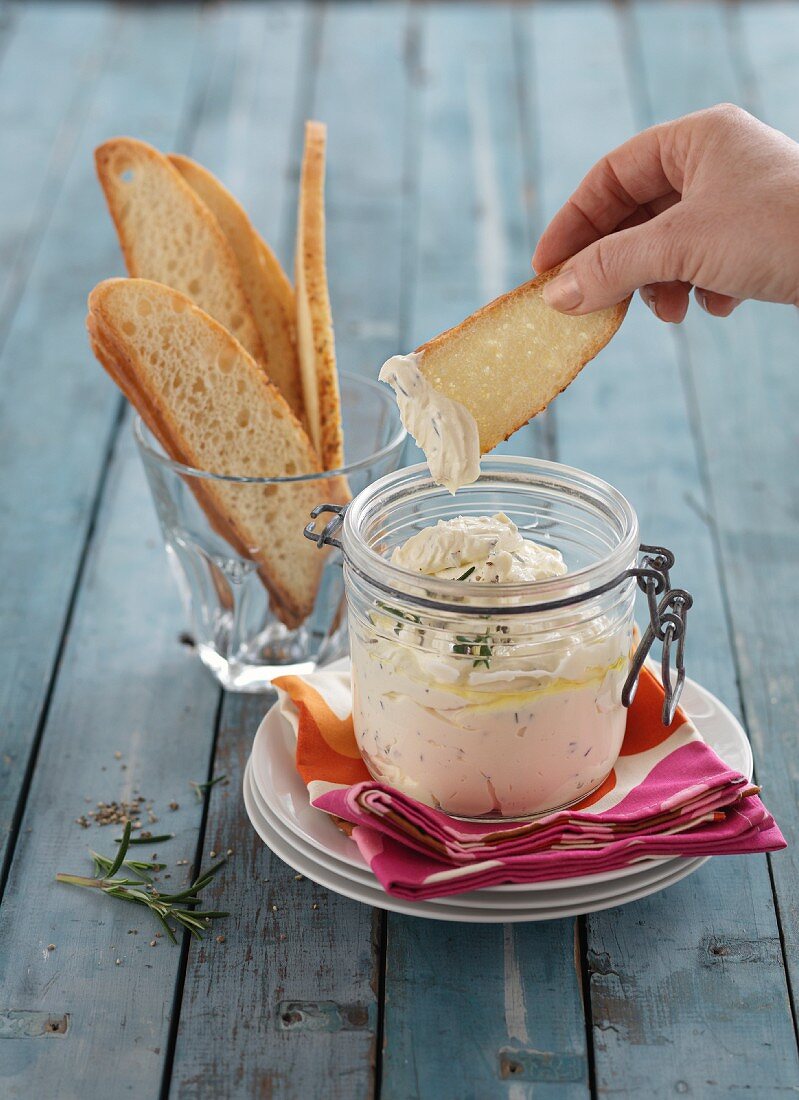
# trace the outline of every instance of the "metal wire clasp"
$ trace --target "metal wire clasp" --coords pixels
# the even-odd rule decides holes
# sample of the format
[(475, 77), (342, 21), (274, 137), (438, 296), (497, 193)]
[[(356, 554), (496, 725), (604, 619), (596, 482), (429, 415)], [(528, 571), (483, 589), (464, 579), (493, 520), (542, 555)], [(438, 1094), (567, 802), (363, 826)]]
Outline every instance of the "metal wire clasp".
[[(342, 544), (337, 538), (333, 537), (340, 529), (343, 524), (348, 504), (343, 505), (329, 504), (320, 504), (311, 511), (312, 521), (304, 527), (304, 534), (306, 538), (316, 543), (319, 550), (327, 545), (342, 549)], [(322, 513), (334, 513), (333, 517), (326, 525), (320, 533), (315, 531), (315, 521)]]
[[(666, 727), (672, 723), (684, 685), (686, 675), (684, 661), (685, 637), (687, 613), (693, 602), (692, 596), (683, 588), (671, 588), (670, 571), (675, 561), (673, 553), (664, 547), (641, 544), (638, 551), (643, 555), (640, 565), (627, 570), (607, 587), (614, 586), (628, 578), (635, 578), (639, 587), (647, 596), (650, 621), (634, 654), (622, 692), (622, 704), (629, 709), (635, 696), (641, 670), (655, 641), (662, 642), (661, 666), (663, 687), (665, 693), (661, 720)], [(324, 504), (316, 506), (310, 514), (312, 519), (304, 528), (304, 536), (321, 548), (331, 546), (341, 550), (343, 544), (335, 536), (342, 528), (348, 505)], [(327, 512), (333, 516), (320, 532), (316, 531), (316, 519)], [(671, 680), (671, 648), (676, 646), (676, 680)], [(588, 592), (583, 598), (597, 594)]]
[[(684, 649), (687, 613), (693, 602), (692, 596), (684, 589), (671, 587), (670, 571), (674, 564), (674, 555), (666, 548), (641, 544), (639, 549), (643, 556), (640, 566), (627, 571), (627, 576), (636, 577), (639, 588), (646, 593), (649, 608), (650, 622), (634, 654), (622, 694), (622, 704), (628, 708), (634, 699), (641, 670), (655, 640), (662, 642), (661, 665), (661, 678), (665, 694), (662, 712), (662, 723), (668, 727), (673, 720), (685, 681)], [(672, 682), (671, 667), (671, 651), (676, 642), (676, 680)]]

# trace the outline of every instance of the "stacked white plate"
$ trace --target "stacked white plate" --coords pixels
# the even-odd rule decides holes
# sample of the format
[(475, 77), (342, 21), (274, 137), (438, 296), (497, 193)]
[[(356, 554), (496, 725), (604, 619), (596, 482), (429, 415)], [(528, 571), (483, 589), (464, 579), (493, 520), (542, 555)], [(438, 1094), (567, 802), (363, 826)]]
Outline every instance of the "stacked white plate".
[[(578, 915), (624, 904), (668, 887), (696, 870), (706, 859), (661, 858), (641, 861), (616, 871), (544, 883), (503, 885), (428, 901), (409, 901), (387, 894), (361, 856), (356, 844), (339, 830), (329, 816), (311, 806), (305, 785), (294, 767), (294, 734), (275, 706), (267, 714), (257, 732), (244, 779), (244, 799), (248, 815), (259, 836), (274, 853), (301, 874), (338, 893), (376, 907), (400, 913), (436, 919), (479, 923), (537, 921)], [(688, 679), (681, 704), (708, 743), (729, 766), (752, 778), (752, 753), (743, 729), (728, 709), (708, 691)]]

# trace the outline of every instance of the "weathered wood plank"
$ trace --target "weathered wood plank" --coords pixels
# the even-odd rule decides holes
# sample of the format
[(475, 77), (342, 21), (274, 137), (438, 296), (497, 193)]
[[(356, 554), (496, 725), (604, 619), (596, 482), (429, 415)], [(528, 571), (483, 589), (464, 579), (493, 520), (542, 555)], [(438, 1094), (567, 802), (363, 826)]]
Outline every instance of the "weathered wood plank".
[[(87, 841), (107, 849), (112, 830), (88, 833), (63, 824), (85, 809), (82, 796), (115, 797), (137, 783), (162, 809), (175, 796), (183, 808), (165, 819), (179, 833), (168, 854), (192, 856), (200, 813), (184, 783), (207, 770), (217, 692), (174, 639), (180, 623), (131, 442), (125, 437), (110, 476), (49, 715), (0, 925), (0, 1093), (98, 1097), (113, 1086), (155, 1095), (162, 1071), (178, 952), (148, 945), (144, 923), (106, 902), (51, 883), (56, 868), (80, 869)], [(690, 671), (729, 702), (737, 696), (722, 594), (714, 561), (715, 536), (737, 601), (730, 609), (745, 703), (769, 800), (794, 832), (795, 708), (791, 691), (798, 653), (790, 631), (797, 541), (787, 474), (796, 464), (790, 416), (797, 395), (788, 364), (796, 339), (787, 311), (747, 306), (731, 323), (693, 317), (686, 326), (688, 399), (696, 388), (698, 407), (681, 394), (678, 356), (666, 330), (637, 309), (608, 353), (562, 399), (557, 415), (560, 457), (605, 474), (639, 506), (645, 533), (674, 543), (681, 573), (700, 598), (691, 624)], [(58, 149), (78, 149), (0, 361), (7, 411), (0, 411), (1, 560), (16, 589), (0, 595), (0, 638), (10, 671), (0, 684), (13, 759), (0, 762), (0, 828), (11, 819), (51, 674), (117, 402), (87, 362), (81, 322), (86, 288), (119, 262), (91, 175), (88, 148), (112, 129), (128, 129), (169, 145), (182, 107), (192, 29), (176, 50), (176, 27), (192, 23), (190, 12), (128, 12), (83, 130), (83, 100), (60, 133)], [(416, 75), (425, 80), (423, 146), (408, 145), (410, 166), (419, 154), (419, 241), (437, 245), (403, 270), (415, 285), (409, 328), (395, 322), (392, 259), (399, 234), (412, 259), (413, 213), (378, 194), (395, 169), (394, 129), (375, 130), (377, 107), (364, 110), (356, 76), (386, 49), (381, 14), (336, 5), (324, 19), (316, 112), (331, 123), (331, 270), (342, 366), (373, 370), (384, 353), (421, 340), (528, 273), (523, 161), (505, 71), (516, 37), (505, 8), (433, 10)], [(235, 912), (225, 943), (190, 952), (173, 1081), (175, 1095), (313, 1095), (324, 1072), (334, 1096), (365, 1095), (376, 1024), (371, 914), (302, 881), (265, 851), (243, 820), (237, 779), (264, 701), (227, 700), (215, 767), (233, 780), (213, 793), (205, 848), (234, 847), (230, 869), (213, 893)], [(763, 1097), (796, 1087), (797, 1075), (777, 933), (761, 860), (715, 863), (668, 894), (589, 921), (597, 1090), (639, 1096), (745, 1088)], [(571, 925), (463, 929), (390, 919), (384, 1096), (586, 1095), (586, 1060)], [(277, 246), (291, 237), (292, 173), (271, 171), (295, 155), (301, 113), (283, 130), (295, 93), (270, 75), (301, 47), (286, 29), (275, 67), (257, 64), (276, 44), (257, 32), (273, 18), (297, 26), (297, 9), (235, 7), (214, 10), (199, 72), (201, 133), (191, 150), (227, 179)], [(648, 119), (631, 115), (611, 8), (548, 6), (521, 20), (531, 45), (521, 54), (538, 136), (544, 211), (551, 211), (594, 157)], [(656, 118), (742, 92), (723, 40), (721, 10), (662, 4), (635, 13), (648, 89)], [(795, 32), (795, 8), (771, 3), (744, 8), (745, 54), (770, 121), (798, 134), (796, 76), (783, 43)], [(321, 1032), (279, 1021), (280, 1000), (328, 1001), (357, 1008), (354, 1031)], [(790, 962), (796, 965), (796, 860), (783, 853), (773, 860)], [(763, 382), (741, 411), (730, 400), (744, 367)], [(54, 192), (19, 196), (34, 223)], [(346, 54), (356, 12), (371, 28)], [(27, 501), (35, 497), (47, 531), (48, 555)], [(489, 107), (468, 96), (469, 81), (490, 88)], [(381, 112), (398, 108), (382, 86), (371, 99)], [(529, 1050), (524, 1077), (509, 1074), (517, 1050)], [(464, 156), (487, 129), (489, 156)], [(675, 58), (691, 75), (674, 87)], [(350, 164), (335, 163), (339, 140)], [(700, 451), (685, 425), (699, 426)], [(33, 459), (19, 441), (36, 440)]]
[(193, 10), (155, 12), (119, 12), (86, 120), (0, 358), (3, 401), (0, 410), (0, 515), (0, 569), (15, 582), (3, 585), (0, 596), (0, 711), (3, 715), (3, 751), (0, 760), (0, 857), (5, 854), (32, 746), (36, 738), (100, 478), (119, 407), (119, 394), (91, 359), (84, 330), (85, 302), (88, 291), (97, 280), (120, 271), (121, 264), (115, 238), (93, 173), (92, 148), (108, 134), (128, 129), (162, 143), (172, 141), (182, 112), (196, 26)]
[[(574, 967), (574, 922), (503, 926), (455, 926), (389, 916), (382, 1096), (386, 1099), (549, 1096), (561, 1098), (586, 1097), (588, 1075), (579, 973)], [(409, 346), (462, 317), (501, 290), (526, 277), (531, 251), (528, 239), (512, 13), (506, 6), (436, 6), (420, 11), (418, 145), (411, 157), (418, 166), (418, 222), (407, 229), (419, 239), (417, 257), (409, 272), (413, 294)], [(516, 442), (529, 451), (535, 438), (530, 434)]]
[[(220, 901), (235, 914), (227, 925), (224, 952), (190, 947), (170, 1093), (178, 1097), (262, 1095), (303, 1098), (323, 1093), (346, 1100), (372, 1093), (378, 1017), (380, 915), (305, 881), (297, 883), (293, 871), (263, 848), (246, 819), (239, 795), (242, 772), (255, 730), (270, 699), (229, 696), (225, 699), (215, 770), (230, 775), (232, 788), (215, 792), (210, 805), (206, 848), (233, 846), (246, 862), (232, 883), (220, 884)], [(236, 122), (235, 139), (215, 145), (218, 111), (201, 119), (194, 148), (228, 181), (238, 180), (237, 190), (261, 225), (272, 227), (273, 240), (292, 236), (296, 169), (301, 152), (303, 111), (328, 122), (327, 243), (339, 363), (375, 373), (374, 358), (396, 346), (402, 272), (384, 261), (399, 252), (403, 197), (403, 133), (406, 78), (403, 63), (407, 18), (406, 5), (332, 4), (311, 27), (311, 10), (259, 11), (258, 21), (250, 17), (245, 34), (258, 44), (252, 60), (242, 44), (235, 87), (225, 90), (226, 109)], [(253, 143), (267, 150), (262, 170), (285, 184), (264, 196), (250, 160)], [(286, 1001), (304, 1005), (307, 1013), (298, 1020), (283, 1021)], [(263, 108), (290, 86), (295, 100), (266, 113)], [(373, 89), (368, 110), (362, 110), (364, 88)], [(318, 1027), (322, 1016), (332, 1027)]]
[[(529, 194), (520, 122), (520, 109), (509, 8), (472, 6), (433, 10), (432, 28), (443, 25), (433, 56), (424, 49), (418, 61), (418, 78), (424, 93), (416, 134), (410, 150), (411, 161), (417, 160), (416, 206), (419, 220), (408, 228), (413, 252), (406, 267), (409, 299), (408, 332), (403, 334), (407, 350), (454, 324), (502, 292), (531, 277), (530, 258)], [(523, 454), (542, 450), (543, 420), (518, 432), (496, 453)], [(413, 447), (411, 461), (421, 461), (421, 452)], [(467, 64), (459, 50), (469, 51)]]
[(783, 130), (796, 140), (799, 136), (799, 104), (794, 96), (797, 81), (796, 66), (796, 45), (799, 34), (799, 11), (796, 5), (786, 0), (766, 0), (765, 4), (744, 3), (733, 13), (730, 23), (735, 49), (735, 58), (744, 71), (736, 73), (740, 82), (743, 78), (743, 88), (751, 110), (756, 111), (771, 124)]
[[(155, 928), (148, 916), (98, 896), (55, 884), (57, 870), (88, 871), (87, 843), (108, 851), (118, 828), (85, 832), (72, 822), (92, 801), (128, 797), (136, 790), (156, 801), (155, 811), (175, 838), (164, 851), (175, 884), (190, 872), (175, 861), (194, 856), (200, 809), (186, 783), (206, 773), (219, 693), (177, 639), (181, 618), (166, 570), (152, 509), (130, 435), (125, 432), (107, 482), (60, 666), (0, 915), (0, 1006), (40, 1030), (41, 1019), (61, 1021), (59, 1029), (36, 1036), (18, 1025), (0, 1043), (3, 1096), (101, 1097), (112, 1087), (154, 1096), (160, 1087), (172, 997), (181, 953), (160, 940), (148, 947)], [(118, 268), (116, 248), (93, 177), (91, 148), (110, 132), (129, 130), (162, 143), (172, 142), (185, 110), (198, 27), (197, 11), (189, 8), (120, 11), (113, 41), (87, 120), (5, 347), (3, 424), (4, 505), (13, 522), (3, 525), (3, 563), (18, 587), (4, 586), (4, 646), (15, 657), (6, 685), (15, 757), (8, 764), (11, 781), (3, 792), (11, 811), (56, 652), (109, 440), (117, 419), (118, 397), (90, 359), (82, 323), (86, 290), (94, 280)], [(173, 813), (167, 807), (173, 798), (183, 805)]]
[(383, 1097), (458, 1099), (462, 1098), (503, 1097), (513, 1100), (534, 1096), (562, 1098), (587, 1096), (587, 1064), (580, 996), (580, 976), (573, 921), (554, 921), (542, 924), (456, 925), (391, 916), (389, 921)]
[[(221, 929), (225, 943), (191, 944), (170, 1093), (181, 1100), (212, 1097), (306, 1098), (322, 1094), (338, 1100), (370, 1096), (377, 1020), (375, 934), (377, 917), (370, 908), (331, 893), (305, 879), (298, 881), (293, 870), (268, 851), (247, 820), (241, 798), (242, 777), (253, 735), (271, 698), (231, 695), (226, 697), (215, 762), (216, 774), (229, 776), (230, 786), (216, 786), (211, 795), (205, 850), (234, 850), (230, 871), (209, 893), (212, 903), (231, 913)], [(320, 1027), (320, 1013), (328, 1023)]]
[[(586, 920), (597, 1092), (631, 1096), (663, 1096), (689, 1090), (706, 1095), (746, 1086), (768, 1096), (796, 1082), (797, 1064), (778, 935), (765, 859), (717, 861), (667, 893)], [(691, 428), (695, 412), (683, 390), (674, 335), (636, 301), (618, 337), (555, 404), (559, 458), (603, 475), (625, 492), (638, 509), (644, 541), (664, 542), (677, 552), (676, 576), (698, 597), (691, 617), (688, 656), (691, 674), (737, 708), (735, 673), (700, 458)], [(543, 209), (549, 217), (599, 156), (629, 136), (645, 121), (631, 109), (631, 96), (640, 103), (640, 92), (627, 84), (622, 27), (612, 5), (584, 3), (536, 7), (532, 20)], [(684, 55), (676, 46), (663, 54), (673, 75)], [(669, 8), (668, 21), (690, 20), (693, 8)], [(646, 25), (652, 8), (642, 4), (640, 19)], [(569, 41), (568, 56), (558, 51), (557, 43)], [(706, 44), (710, 33), (695, 39)]]
[[(788, 413), (798, 394), (795, 366), (798, 317), (793, 309), (752, 305), (751, 323), (744, 328), (745, 342), (738, 343), (742, 330), (733, 329), (727, 343), (734, 347), (742, 378), (757, 377), (758, 389), (742, 452), (734, 450), (731, 437), (720, 441), (717, 424), (708, 441), (712, 457), (711, 478), (723, 521), (722, 552), (731, 576), (731, 611), (740, 660), (744, 700), (757, 754), (758, 772), (772, 794), (775, 811), (793, 843), (785, 858), (773, 857), (772, 868), (794, 998), (795, 1017), (799, 970), (799, 865), (797, 861), (797, 733), (799, 714), (796, 685), (799, 650), (794, 625), (799, 589), (795, 566), (799, 553), (799, 519), (797, 515), (795, 471), (799, 457), (795, 418)], [(740, 26), (734, 21), (740, 55), (753, 81), (745, 84), (745, 105), (799, 141), (799, 80), (795, 49), (799, 36), (799, 9), (791, 3), (766, 3), (761, 8), (750, 3), (741, 8)], [(727, 346), (718, 347), (713, 351), (712, 397), (720, 387)], [(761, 530), (768, 545), (765, 569), (766, 591), (760, 588), (760, 567), (752, 570)], [(700, 370), (705, 349), (698, 343), (693, 354)], [(748, 517), (744, 529), (732, 522), (736, 513)], [(744, 598), (738, 603), (739, 585)]]
[[(192, 652), (178, 642), (182, 618), (168, 574), (148, 492), (129, 431), (124, 433), (111, 473), (61, 665), (0, 916), (0, 1005), (4, 1010), (69, 1018), (66, 1034), (48, 1038), (11, 1037), (0, 1040), (0, 1069), (3, 1097), (59, 1096), (66, 1099), (106, 1097), (110, 1080), (115, 1091), (157, 1096), (161, 1080), (174, 985), (181, 953), (163, 938), (150, 945), (158, 926), (149, 914), (90, 892), (55, 883), (55, 872), (91, 873), (88, 846), (109, 854), (120, 827), (81, 829), (74, 821), (98, 800), (129, 799), (137, 792), (152, 800), (159, 822), (149, 827), (175, 833), (175, 839), (153, 848), (169, 865), (170, 885), (183, 883), (191, 868), (176, 865), (180, 858), (193, 862), (201, 810), (187, 782), (205, 778), (219, 694)], [(227, 882), (240, 873), (235, 859), (231, 860)], [(176, 812), (168, 808), (173, 799), (181, 806)]]
[[(724, 567), (742, 697), (760, 781), (789, 842), (789, 849), (771, 858), (787, 959), (795, 991), (799, 973), (799, 917), (797, 843), (799, 824), (796, 799), (797, 765), (797, 702), (795, 686), (799, 652), (794, 626), (799, 587), (795, 566), (799, 553), (799, 520), (797, 516), (795, 474), (797, 455), (795, 412), (799, 394), (794, 352), (799, 328), (795, 309), (747, 302), (725, 324), (693, 311), (685, 326), (685, 365), (695, 390), (720, 554)], [(667, 13), (658, 7), (658, 23), (649, 23), (642, 10), (637, 21), (649, 97), (658, 116), (683, 111), (688, 86), (703, 103), (730, 99), (763, 112), (767, 120), (799, 138), (799, 75), (784, 52), (797, 33), (796, 9), (785, 5), (747, 6), (733, 58), (744, 61), (743, 72), (721, 47), (700, 57), (689, 45), (700, 22), (715, 28), (714, 40), (736, 26), (726, 8), (716, 6), (697, 8), (691, 21), (668, 21)], [(677, 87), (668, 79), (662, 51), (685, 50), (687, 79)]]
[(0, 64), (2, 61), (2, 57), (11, 42), (15, 28), (17, 15), (17, 11), (10, 5), (9, 0), (1, 0), (0, 5)]
[(13, 21), (13, 32), (3, 50), (0, 68), (0, 163), (7, 167), (0, 175), (0, 343), (34, 254), (79, 135), (83, 118), (94, 93), (94, 82), (110, 44), (109, 37), (115, 19), (109, 6), (67, 2), (55, 10), (49, 5), (34, 3), (7, 8), (7, 18)]
[(286, 249), (286, 228), (293, 224), (298, 165), (301, 153), (302, 113), (306, 106), (307, 87), (313, 80), (313, 67), (308, 60), (318, 19), (311, 6), (287, 3), (253, 4), (246, 1), (224, 4), (209, 12), (215, 49), (207, 67), (205, 91), (199, 106), (200, 122), (192, 141), (192, 155), (216, 173), (243, 204), (254, 223), (279, 256), (293, 282), (293, 235), (290, 249)]
[(328, 123), (329, 158), (327, 184), (328, 219), (327, 238), (337, 358), (340, 368), (375, 377), (383, 361), (400, 347), (399, 323), (403, 288), (403, 222), (407, 212), (404, 190), (409, 98), (405, 59), (409, 32), (407, 4), (401, 3), (331, 3), (326, 6), (320, 41), (313, 114)]

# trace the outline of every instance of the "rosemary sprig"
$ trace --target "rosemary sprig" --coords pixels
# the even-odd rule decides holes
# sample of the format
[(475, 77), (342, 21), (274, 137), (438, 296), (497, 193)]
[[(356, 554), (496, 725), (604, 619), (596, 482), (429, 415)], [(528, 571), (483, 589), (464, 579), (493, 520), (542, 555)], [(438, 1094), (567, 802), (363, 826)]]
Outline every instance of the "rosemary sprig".
[(154, 864), (146, 865), (138, 861), (127, 861), (126, 856), (131, 840), (131, 823), (127, 822), (118, 852), (113, 860), (92, 853), (97, 873), (95, 877), (58, 873), (55, 878), (60, 882), (99, 890), (108, 896), (146, 907), (153, 913), (173, 943), (177, 943), (174, 928), (167, 922), (172, 921), (189, 931), (194, 938), (202, 939), (208, 923), (212, 920), (227, 916), (226, 912), (199, 909), (200, 900), (199, 893), (214, 877), (226, 861), (220, 861), (198, 876), (190, 886), (178, 893), (161, 893), (149, 882), (143, 882), (140, 878), (134, 879), (115, 877), (124, 866), (129, 866), (138, 874), (142, 866), (152, 870), (163, 865)]
[(227, 779), (226, 773), (216, 777), (208, 781), (202, 782), (189, 781), (189, 785), (193, 788), (197, 800), (201, 802), (215, 785)]
[[(153, 861), (140, 861), (123, 859), (119, 869), (127, 868), (146, 882), (151, 882), (151, 875), (166, 868), (167, 864)], [(95, 864), (95, 870), (98, 877), (109, 878), (113, 876), (112, 868), (114, 861), (92, 850), (90, 854)]]
[(463, 581), (467, 579), (475, 570), (476, 566), (473, 565), (467, 569), (461, 576), (457, 578), (459, 581)]
[[(174, 838), (174, 834), (162, 834), (160, 835), (136, 836), (130, 836), (127, 842), (130, 845), (151, 845), (168, 841)], [(121, 844), (125, 841), (125, 836), (119, 838), (115, 838), (114, 843)]]

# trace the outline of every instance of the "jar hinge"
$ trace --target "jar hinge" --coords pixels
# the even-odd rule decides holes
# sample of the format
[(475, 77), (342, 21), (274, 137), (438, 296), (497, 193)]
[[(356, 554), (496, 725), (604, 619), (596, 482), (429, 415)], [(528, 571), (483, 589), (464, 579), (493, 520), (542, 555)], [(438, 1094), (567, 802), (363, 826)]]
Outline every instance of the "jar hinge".
[[(339, 531), (343, 524), (348, 505), (340, 505), (323, 503), (314, 508), (310, 514), (313, 520), (304, 527), (304, 534), (306, 538), (316, 543), (321, 550), (326, 544), (342, 550), (342, 544), (334, 535)], [(315, 521), (322, 513), (334, 513), (333, 517), (325, 526), (321, 532), (315, 532)]]
[[(635, 695), (641, 670), (655, 640), (662, 642), (661, 665), (661, 678), (665, 694), (662, 712), (662, 723), (668, 727), (673, 721), (685, 681), (684, 649), (687, 614), (693, 602), (692, 596), (684, 589), (671, 587), (670, 572), (675, 560), (673, 553), (666, 548), (641, 544), (639, 550), (643, 555), (641, 565), (627, 570), (626, 576), (635, 577), (640, 588), (646, 593), (649, 610), (650, 621), (634, 654), (622, 694), (622, 703), (626, 708), (631, 705)], [(672, 681), (671, 666), (671, 650), (675, 647), (676, 680)]]

